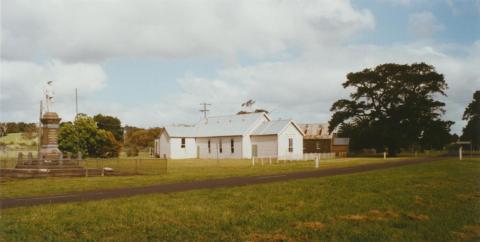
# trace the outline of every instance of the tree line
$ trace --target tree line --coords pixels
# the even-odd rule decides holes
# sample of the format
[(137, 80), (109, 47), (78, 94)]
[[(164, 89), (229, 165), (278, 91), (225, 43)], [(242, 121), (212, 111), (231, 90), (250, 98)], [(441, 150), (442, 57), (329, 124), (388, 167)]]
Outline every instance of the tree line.
[[(437, 72), (433, 66), (423, 63), (416, 63), (409, 65), (386, 63), (357, 72), (348, 73), (342, 87), (352, 91), (348, 98), (340, 99), (334, 102), (330, 110), (333, 114), (329, 122), (329, 131), (337, 130), (338, 136), (350, 137), (350, 150), (357, 151), (374, 148), (378, 151), (386, 151), (393, 156), (403, 150), (439, 150), (459, 139), (456, 134), (451, 135), (451, 127), (455, 122), (442, 119), (445, 112), (445, 103), (441, 101), (440, 97), (446, 97), (447, 83), (443, 75)], [(159, 136), (164, 128), (153, 128), (147, 129), (129, 126), (123, 127), (120, 120), (116, 117), (100, 114), (91, 117), (80, 113), (73, 122), (62, 122), (59, 133), (59, 148), (64, 152), (70, 152), (76, 155), (79, 151), (84, 155), (94, 157), (117, 157), (123, 149), (128, 156), (135, 156), (142, 150), (153, 147), (155, 138)], [(466, 107), (462, 119), (468, 122), (460, 138), (465, 141), (471, 141), (474, 149), (480, 149), (480, 91), (476, 90), (473, 95), (473, 101)], [(36, 123), (8, 122), (1, 125), (5, 133), (32, 132), (36, 127)], [(256, 102), (249, 100), (241, 107), (250, 107)], [(258, 109), (252, 112), (267, 112), (262, 109)], [(251, 113), (243, 110), (236, 114)]]
[(0, 130), (1, 128), (0, 136), (4, 136), (11, 133), (22, 133), (35, 131), (37, 127), (37, 124), (33, 123), (19, 122), (7, 122), (5, 123), (0, 123)]
[(152, 147), (155, 139), (160, 133), (163, 128), (153, 128), (147, 129), (128, 126), (122, 127), (121, 121), (116, 117), (100, 114), (91, 117), (84, 114), (79, 114), (73, 122), (65, 122), (61, 124), (59, 132), (59, 149), (63, 152), (69, 152), (74, 155), (81, 151), (83, 156), (108, 158), (109, 157), (118, 157), (121, 151), (125, 151), (128, 156), (134, 156), (138, 155), (139, 151)]

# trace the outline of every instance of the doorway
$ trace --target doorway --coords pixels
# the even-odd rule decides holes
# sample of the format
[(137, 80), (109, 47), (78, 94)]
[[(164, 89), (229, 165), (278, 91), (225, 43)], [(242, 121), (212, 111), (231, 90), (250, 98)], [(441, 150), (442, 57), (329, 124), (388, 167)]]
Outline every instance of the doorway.
[(255, 143), (253, 146), (252, 144), (252, 157), (257, 157), (258, 155), (258, 147)]

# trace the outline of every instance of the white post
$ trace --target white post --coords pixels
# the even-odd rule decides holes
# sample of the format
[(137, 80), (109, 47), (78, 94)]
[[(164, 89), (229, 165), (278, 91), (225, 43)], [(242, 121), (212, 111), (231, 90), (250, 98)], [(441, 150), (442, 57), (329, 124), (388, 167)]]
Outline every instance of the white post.
[(462, 160), (463, 158), (463, 153), (462, 155), (463, 148), (460, 144), (459, 151), (459, 159)]
[(272, 165), (272, 160), (270, 156), (269, 159), (269, 164)]
[(386, 160), (386, 152), (383, 153), (384, 160)]
[(319, 160), (318, 155), (315, 159), (315, 168), (319, 168)]
[(255, 166), (255, 158), (256, 157), (252, 156), (252, 166)]

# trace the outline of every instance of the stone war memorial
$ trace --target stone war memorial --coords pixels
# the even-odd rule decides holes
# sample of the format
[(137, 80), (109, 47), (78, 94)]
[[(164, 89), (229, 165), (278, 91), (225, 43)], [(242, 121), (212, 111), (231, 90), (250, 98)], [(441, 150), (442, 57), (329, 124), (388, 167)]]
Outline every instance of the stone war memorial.
[(9, 168), (1, 169), (0, 175), (3, 177), (22, 178), (44, 177), (57, 176), (90, 176), (103, 175), (102, 169), (92, 169), (81, 166), (82, 155), (79, 153), (76, 159), (72, 159), (70, 153), (66, 158), (58, 148), (58, 136), (61, 119), (57, 113), (53, 111), (53, 100), (52, 81), (49, 81), (44, 91), (44, 97), (42, 110), (40, 119), (41, 123), (39, 130), (40, 140), (37, 158), (33, 158), (32, 153), (28, 153), (26, 157), (21, 151), (18, 155), (15, 168)]

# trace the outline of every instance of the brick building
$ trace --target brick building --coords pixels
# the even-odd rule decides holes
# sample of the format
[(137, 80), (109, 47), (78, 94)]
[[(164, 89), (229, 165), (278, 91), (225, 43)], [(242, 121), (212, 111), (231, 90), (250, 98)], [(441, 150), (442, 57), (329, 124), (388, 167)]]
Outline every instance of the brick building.
[(334, 153), (338, 156), (344, 156), (348, 153), (349, 149), (349, 138), (343, 138), (337, 137), (335, 132), (328, 134), (328, 123), (320, 124), (319, 122), (314, 124), (299, 124), (299, 126), (304, 133), (305, 134), (303, 143), (304, 147), (304, 153)]

